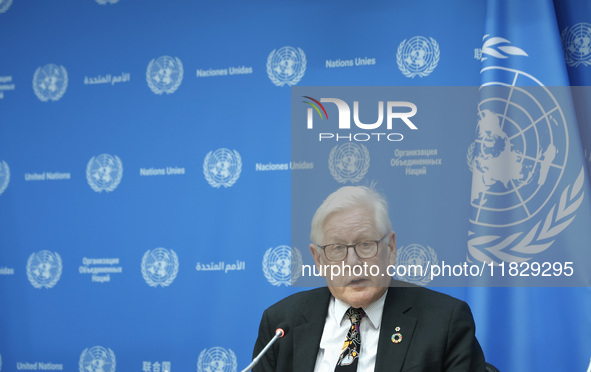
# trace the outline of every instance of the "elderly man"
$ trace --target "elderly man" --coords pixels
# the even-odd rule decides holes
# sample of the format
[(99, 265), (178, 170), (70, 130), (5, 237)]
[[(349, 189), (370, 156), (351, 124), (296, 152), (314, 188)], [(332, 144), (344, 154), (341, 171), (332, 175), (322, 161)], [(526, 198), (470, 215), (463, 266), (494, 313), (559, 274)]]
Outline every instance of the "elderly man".
[[(404, 285), (386, 274), (388, 265), (394, 265), (396, 256), (395, 234), (392, 230), (386, 200), (372, 188), (347, 186), (341, 188), (329, 196), (316, 211), (312, 221), (310, 250), (319, 271), (325, 273), (328, 287), (297, 293), (268, 308), (263, 314), (254, 353), (258, 354), (271, 338), (281, 323), (290, 328), (285, 337), (274, 344), (253, 371), (337, 372), (342, 371), (414, 371), (484, 371), (484, 356), (475, 335), (475, 325), (467, 303), (424, 288)], [(331, 277), (331, 265), (341, 265), (343, 275)], [(373, 265), (372, 276), (367, 268)]]

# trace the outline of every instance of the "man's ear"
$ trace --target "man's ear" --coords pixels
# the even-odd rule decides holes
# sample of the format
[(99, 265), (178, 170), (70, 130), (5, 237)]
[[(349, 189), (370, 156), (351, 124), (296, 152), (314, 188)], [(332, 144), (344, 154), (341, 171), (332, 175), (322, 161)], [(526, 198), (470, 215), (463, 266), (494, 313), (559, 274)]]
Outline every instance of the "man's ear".
[(395, 265), (396, 261), (396, 237), (394, 232), (393, 231), (389, 234), (391, 234), (388, 245), (389, 249), (390, 256), (389, 257), (390, 265)]

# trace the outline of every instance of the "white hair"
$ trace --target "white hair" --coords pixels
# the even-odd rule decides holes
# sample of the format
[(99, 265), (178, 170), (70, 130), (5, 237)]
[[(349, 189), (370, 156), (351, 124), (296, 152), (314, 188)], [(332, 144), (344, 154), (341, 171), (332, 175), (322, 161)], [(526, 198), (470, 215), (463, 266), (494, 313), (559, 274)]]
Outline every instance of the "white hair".
[(358, 186), (344, 186), (334, 192), (327, 197), (317, 210), (312, 219), (310, 238), (315, 245), (325, 244), (323, 231), (324, 223), (328, 216), (336, 212), (358, 208), (368, 208), (370, 212), (374, 212), (374, 223), (377, 230), (384, 235), (392, 231), (391, 223), (388, 213), (388, 205), (384, 197), (372, 187)]

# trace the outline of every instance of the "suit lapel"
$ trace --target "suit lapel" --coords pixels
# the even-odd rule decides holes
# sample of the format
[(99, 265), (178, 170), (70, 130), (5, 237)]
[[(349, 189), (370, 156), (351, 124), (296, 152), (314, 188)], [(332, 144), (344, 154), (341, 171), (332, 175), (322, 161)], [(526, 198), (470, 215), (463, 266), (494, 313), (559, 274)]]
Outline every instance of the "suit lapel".
[(321, 339), (327, 314), (330, 295), (328, 288), (324, 288), (318, 292), (318, 295), (311, 298), (305, 303), (302, 309), (302, 324), (294, 328), (294, 344), (293, 342), (294, 367), (297, 366), (297, 371), (313, 371), (315, 365)]
[[(385, 302), (381, 325), (376, 359), (375, 372), (383, 372), (387, 371), (396, 372), (400, 371), (407, 353), (414, 331), (417, 321), (415, 317), (405, 314), (412, 306), (409, 300), (394, 287), (390, 287)], [(399, 333), (402, 335), (402, 340), (398, 343), (392, 342), (392, 335)], [(396, 331), (397, 326), (401, 329)]]

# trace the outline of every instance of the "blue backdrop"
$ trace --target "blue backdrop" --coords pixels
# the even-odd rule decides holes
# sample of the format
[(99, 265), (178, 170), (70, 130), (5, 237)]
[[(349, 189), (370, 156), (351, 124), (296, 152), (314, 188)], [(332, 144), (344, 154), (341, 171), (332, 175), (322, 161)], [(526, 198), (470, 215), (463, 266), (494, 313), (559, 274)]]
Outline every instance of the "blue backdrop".
[[(292, 237), (292, 203), (292, 175), (321, 176), (329, 182), (307, 202), (315, 206), (329, 192), (344, 184), (368, 184), (375, 179), (370, 163), (358, 164), (352, 172), (338, 172), (339, 163), (314, 159), (292, 143), (292, 88), (327, 86), (587, 86), (591, 84), (591, 4), (576, 0), (405, 1), (393, 2), (316, 1), (280, 2), (118, 0), (0, 0), (0, 329), (0, 371), (33, 370), (100, 371), (236, 371), (249, 364), (262, 310), (285, 296), (303, 289), (290, 266), (307, 260), (308, 230)], [(396, 206), (391, 215), (400, 248), (436, 249), (450, 242), (470, 261), (510, 262), (505, 252), (528, 262), (558, 260), (562, 251), (591, 250), (588, 164), (591, 160), (590, 98), (585, 90), (573, 91), (571, 104), (563, 103), (561, 109), (578, 119), (564, 123), (569, 147), (560, 147), (552, 123), (536, 137), (539, 153), (518, 146), (507, 128), (505, 145), (521, 151), (520, 163), (532, 156), (532, 177), (495, 179), (487, 167), (482, 130), (484, 111), (496, 107), (478, 103), (471, 125), (449, 124), (446, 131), (424, 124), (415, 138), (409, 131), (394, 150), (428, 150), (424, 153), (398, 152), (389, 165), (390, 177), (377, 183)], [(437, 288), (471, 304), (479, 338), (487, 359), (504, 371), (587, 371), (591, 361), (591, 293), (588, 272), (579, 272), (582, 282), (566, 287), (461, 287)], [(554, 182), (525, 220), (508, 213), (501, 222), (483, 223), (479, 211), (504, 211), (507, 193), (526, 187), (530, 179), (544, 185), (541, 163), (550, 164), (546, 179)], [(441, 159), (441, 165), (407, 167), (403, 161), (416, 158)]]

